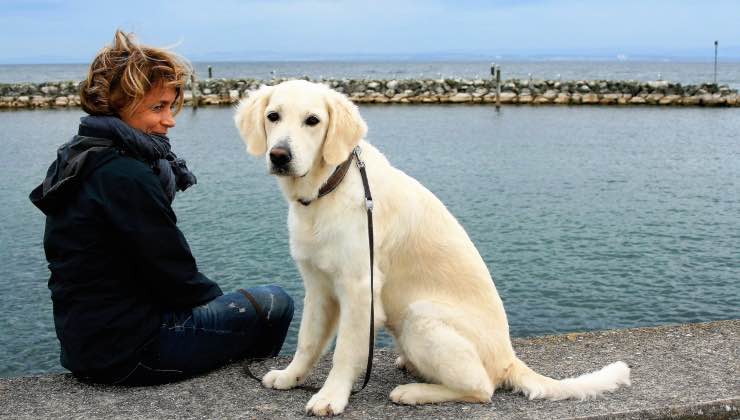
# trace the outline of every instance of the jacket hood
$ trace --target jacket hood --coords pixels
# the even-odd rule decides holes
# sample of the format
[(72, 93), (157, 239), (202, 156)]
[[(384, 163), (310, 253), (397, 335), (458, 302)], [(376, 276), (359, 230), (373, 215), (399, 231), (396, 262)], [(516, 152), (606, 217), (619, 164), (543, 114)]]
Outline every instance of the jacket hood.
[(50, 166), (43, 182), (32, 191), (29, 197), (33, 204), (47, 216), (64, 203), (70, 193), (77, 190), (85, 178), (95, 169), (120, 155), (113, 146), (113, 142), (108, 139), (78, 135), (70, 141), (61, 146), (57, 151), (57, 158)]

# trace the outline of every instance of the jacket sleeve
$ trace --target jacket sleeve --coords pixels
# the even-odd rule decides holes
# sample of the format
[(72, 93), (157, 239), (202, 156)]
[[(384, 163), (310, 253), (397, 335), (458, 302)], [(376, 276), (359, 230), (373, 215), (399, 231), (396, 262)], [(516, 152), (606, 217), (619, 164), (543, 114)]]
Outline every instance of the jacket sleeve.
[(165, 302), (168, 307), (193, 307), (211, 300), (223, 294), (217, 284), (198, 271), (196, 263), (188, 244), (182, 233), (176, 225), (176, 217), (158, 179), (148, 167), (137, 161), (129, 163), (125, 171), (115, 170), (122, 165), (107, 165), (111, 170), (104, 171), (99, 178), (100, 186), (101, 202), (106, 215), (123, 242), (123, 247), (136, 259), (137, 271), (149, 290), (159, 302)]

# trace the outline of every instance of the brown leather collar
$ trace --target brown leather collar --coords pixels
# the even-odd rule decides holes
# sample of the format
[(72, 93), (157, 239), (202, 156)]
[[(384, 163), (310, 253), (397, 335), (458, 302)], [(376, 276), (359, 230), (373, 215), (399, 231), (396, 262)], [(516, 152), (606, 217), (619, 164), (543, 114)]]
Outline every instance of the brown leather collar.
[(301, 205), (307, 206), (317, 199), (323, 197), (331, 192), (340, 184), (351, 165), (355, 153), (351, 153), (347, 160), (345, 160), (342, 164), (338, 166), (329, 178), (319, 190), (316, 199), (312, 200), (307, 200), (300, 198), (297, 200)]

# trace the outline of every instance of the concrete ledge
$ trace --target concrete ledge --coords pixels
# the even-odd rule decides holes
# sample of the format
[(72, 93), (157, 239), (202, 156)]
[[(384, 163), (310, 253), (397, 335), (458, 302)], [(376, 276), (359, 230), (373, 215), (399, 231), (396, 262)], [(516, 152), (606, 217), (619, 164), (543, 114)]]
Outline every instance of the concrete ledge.
[[(632, 366), (632, 387), (621, 389), (600, 399), (587, 401), (529, 401), (521, 395), (499, 390), (488, 405), (453, 403), (413, 407), (393, 405), (387, 395), (396, 385), (415, 381), (413, 377), (392, 367), (394, 356), (391, 349), (377, 349), (371, 382), (365, 390), (351, 398), (344, 418), (428, 418), (545, 419), (562, 418), (595, 419), (709, 418), (716, 419), (740, 419), (740, 319), (695, 324), (571, 334), (514, 340), (514, 346), (519, 356), (538, 372), (558, 378), (581, 374), (621, 359)], [(304, 418), (303, 409), (311, 394), (306, 390), (277, 391), (264, 389), (256, 382), (244, 376), (241, 363), (236, 363), (209, 374), (178, 383), (146, 388), (132, 388), (86, 385), (65, 374), (0, 379), (0, 417), (16, 418), (232, 418), (265, 419)], [(251, 369), (260, 376), (271, 367), (284, 367), (288, 362), (287, 357), (253, 364)], [(330, 360), (325, 357), (307, 385), (320, 386), (328, 371)]]

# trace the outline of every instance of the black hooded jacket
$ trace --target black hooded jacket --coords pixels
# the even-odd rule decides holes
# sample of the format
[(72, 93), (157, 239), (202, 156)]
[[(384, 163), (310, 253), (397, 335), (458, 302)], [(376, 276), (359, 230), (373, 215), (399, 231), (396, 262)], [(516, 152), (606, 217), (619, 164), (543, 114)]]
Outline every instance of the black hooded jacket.
[(199, 272), (186, 240), (176, 225), (176, 218), (159, 178), (149, 164), (126, 155), (125, 150), (116, 147), (115, 134), (104, 131), (77, 136), (59, 149), (57, 161), (52, 164), (44, 182), (31, 193), (31, 201), (47, 216), (44, 237), (44, 247), (51, 274), (48, 285), (51, 291), (56, 332), (61, 344), (61, 364), (76, 374), (95, 376), (109, 376), (125, 371), (137, 363), (139, 353), (146, 344), (157, 336), (164, 310), (192, 308), (223, 294), (218, 286)]

